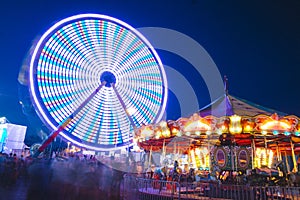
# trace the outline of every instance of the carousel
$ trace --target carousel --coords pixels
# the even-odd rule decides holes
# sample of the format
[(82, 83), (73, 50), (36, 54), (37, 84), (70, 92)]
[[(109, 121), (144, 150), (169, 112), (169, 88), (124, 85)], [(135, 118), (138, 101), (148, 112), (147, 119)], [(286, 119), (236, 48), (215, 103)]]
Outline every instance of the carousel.
[[(290, 115), (260, 106), (239, 98), (229, 95), (227, 91), (225, 94), (214, 102), (187, 118), (180, 118), (176, 120), (162, 121), (156, 124), (145, 125), (135, 130), (135, 141), (138, 146), (148, 152), (148, 156), (145, 162), (145, 167), (155, 164), (157, 167), (180, 171), (179, 173), (188, 173), (191, 169), (195, 174), (195, 181), (208, 180), (215, 180), (224, 183), (229, 183), (258, 185), (262, 184), (277, 185), (297, 184), (298, 168), (298, 162), (300, 146), (300, 124), (298, 116)], [(174, 166), (174, 162), (179, 166)]]

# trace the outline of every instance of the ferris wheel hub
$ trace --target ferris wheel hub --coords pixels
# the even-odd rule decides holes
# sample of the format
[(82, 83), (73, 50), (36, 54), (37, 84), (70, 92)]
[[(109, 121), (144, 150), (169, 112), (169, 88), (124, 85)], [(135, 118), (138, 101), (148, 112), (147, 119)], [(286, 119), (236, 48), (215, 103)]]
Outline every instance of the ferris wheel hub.
[(115, 84), (116, 82), (116, 78), (114, 74), (113, 73), (109, 71), (106, 71), (102, 73), (100, 79), (101, 83), (106, 82), (105, 86), (107, 87), (111, 87), (111, 84)]

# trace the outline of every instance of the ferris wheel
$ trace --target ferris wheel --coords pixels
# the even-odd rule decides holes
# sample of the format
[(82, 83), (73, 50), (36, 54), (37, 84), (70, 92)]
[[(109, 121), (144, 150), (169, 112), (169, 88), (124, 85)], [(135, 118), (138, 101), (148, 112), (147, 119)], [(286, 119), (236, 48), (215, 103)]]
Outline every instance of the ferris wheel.
[(117, 19), (108, 16), (96, 14), (81, 14), (64, 19), (55, 24), (42, 35), (35, 48), (31, 57), (29, 74), (30, 92), (35, 109), (44, 123), (54, 132), (48, 137), (53, 139), (58, 133), (69, 141), (78, 146), (94, 150), (108, 150), (117, 149), (132, 145), (133, 133), (134, 128), (142, 125), (160, 121), (164, 114), (167, 97), (167, 83), (165, 71), (158, 55), (147, 39), (131, 26)]

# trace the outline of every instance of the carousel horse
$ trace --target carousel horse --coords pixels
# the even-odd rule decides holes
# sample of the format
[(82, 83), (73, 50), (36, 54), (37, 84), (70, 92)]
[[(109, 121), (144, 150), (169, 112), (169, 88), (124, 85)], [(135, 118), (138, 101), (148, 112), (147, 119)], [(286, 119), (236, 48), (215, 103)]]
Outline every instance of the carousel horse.
[(153, 188), (155, 189), (159, 189), (159, 193), (162, 189), (162, 184), (161, 180), (163, 180), (165, 175), (162, 170), (161, 168), (156, 168), (153, 175), (153, 180), (154, 178), (153, 184)]
[(195, 171), (192, 167), (187, 174), (181, 174), (180, 177), (180, 182), (194, 182), (195, 180)]
[(175, 161), (174, 163), (174, 167), (173, 170), (170, 171), (171, 176), (173, 181), (175, 181), (179, 182), (180, 180), (180, 175), (178, 165), (179, 167), (178, 162), (179, 161)]

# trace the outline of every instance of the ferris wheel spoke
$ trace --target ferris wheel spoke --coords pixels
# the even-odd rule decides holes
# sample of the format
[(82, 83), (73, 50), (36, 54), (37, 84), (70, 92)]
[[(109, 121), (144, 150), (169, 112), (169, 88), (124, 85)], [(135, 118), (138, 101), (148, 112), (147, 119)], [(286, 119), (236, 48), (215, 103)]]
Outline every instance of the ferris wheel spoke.
[(115, 86), (115, 84), (111, 84), (112, 87), (121, 105), (129, 120), (132, 127), (135, 128), (136, 128), (136, 123), (135, 125), (134, 121), (128, 113), (128, 111), (125, 104), (120, 95)]
[(57, 127), (42, 143), (42, 144), (38, 149), (34, 156), (38, 156), (50, 143), (54, 140), (59, 133), (60, 132), (67, 126), (74, 117), (74, 116), (78, 114), (83, 107), (95, 96), (106, 83), (107, 82), (102, 82), (94, 92), (83, 102), (82, 103), (68, 118), (64, 120), (62, 124)]

